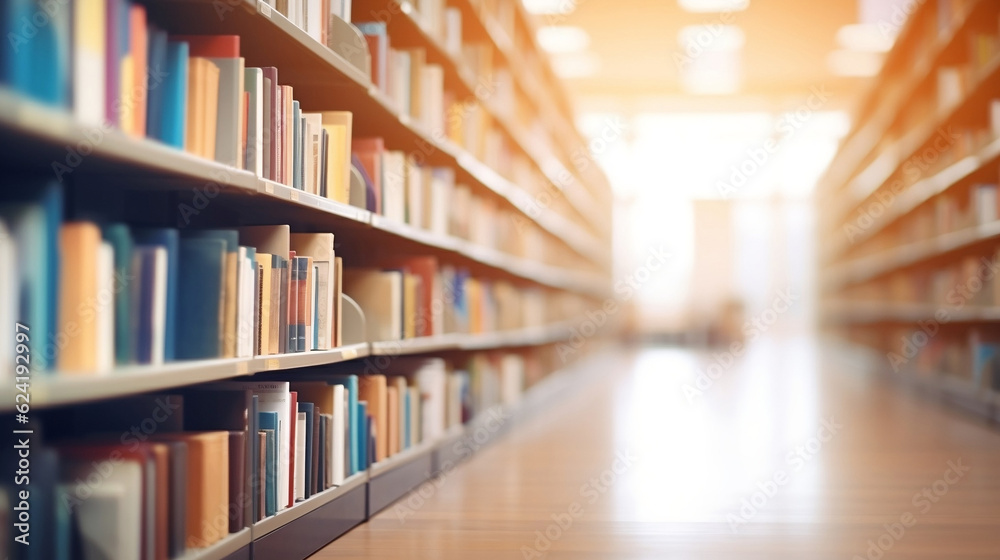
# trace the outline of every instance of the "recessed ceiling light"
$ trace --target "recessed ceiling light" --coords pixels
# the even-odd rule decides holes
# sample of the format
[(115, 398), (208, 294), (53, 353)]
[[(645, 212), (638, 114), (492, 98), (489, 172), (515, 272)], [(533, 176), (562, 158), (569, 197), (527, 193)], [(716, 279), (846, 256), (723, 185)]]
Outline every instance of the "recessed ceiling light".
[(686, 11), (698, 13), (716, 13), (741, 11), (746, 10), (749, 6), (749, 0), (677, 0), (680, 7)]
[(568, 26), (549, 26), (539, 28), (537, 32), (537, 38), (540, 46), (545, 50), (551, 53), (566, 53), (579, 52), (584, 50), (590, 45), (590, 35), (583, 29), (578, 27)]
[(681, 28), (678, 34), (678, 41), (682, 51), (689, 56), (694, 56), (695, 53), (706, 51), (726, 51), (742, 49), (745, 43), (745, 34), (740, 27), (732, 25), (692, 25)]
[(836, 38), (839, 45), (845, 49), (866, 52), (886, 52), (890, 50), (894, 42), (893, 38), (882, 32), (876, 24), (850, 24), (842, 27), (837, 31)]
[(564, 15), (571, 13), (575, 10), (577, 2), (573, 0), (523, 0), (523, 4), (525, 8), (529, 13), (543, 15), (553, 15), (557, 14)]
[(837, 50), (830, 53), (827, 58), (828, 69), (835, 75), (849, 77), (869, 77), (877, 75), (881, 69), (883, 61), (883, 55), (879, 53), (864, 52), (849, 50)]

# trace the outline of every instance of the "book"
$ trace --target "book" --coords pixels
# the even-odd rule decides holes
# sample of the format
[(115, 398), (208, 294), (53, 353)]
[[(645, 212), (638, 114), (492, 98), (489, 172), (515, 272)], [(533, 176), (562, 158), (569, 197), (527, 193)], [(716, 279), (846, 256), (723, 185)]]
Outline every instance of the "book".
[(308, 498), (315, 493), (313, 463), (314, 456), (316, 451), (314, 444), (314, 423), (315, 407), (313, 403), (308, 403), (304, 402), (299, 404), (299, 411), (305, 414), (304, 422), (303, 426), (305, 451), (304, 456), (304, 472), (303, 481), (305, 498)]
[(177, 358), (182, 359), (204, 359), (221, 357), (223, 352), (222, 342), (225, 307), (224, 302), (226, 258), (226, 241), (219, 238), (197, 238), (185, 237), (179, 241), (179, 262), (183, 263), (178, 278), (178, 293), (186, 295), (179, 302), (177, 310)]
[(244, 68), (244, 89), (247, 95), (246, 142), (245, 151), (245, 162), (243, 168), (248, 170), (260, 177), (264, 177), (264, 137), (266, 126), (264, 118), (264, 80), (263, 71), (259, 68)]
[[(306, 434), (305, 430), (297, 430), (296, 435), (295, 458), (296, 456), (294, 492), (295, 498), (298, 501), (306, 499)], [(307, 416), (305, 412), (297, 412), (297, 423), (304, 426), (306, 422)]]
[(347, 434), (346, 451), (348, 459), (345, 463), (350, 466), (346, 471), (345, 476), (350, 476), (362, 470), (361, 439), (365, 436), (360, 422), (363, 417), (359, 406), (358, 391), (358, 375), (335, 375), (328, 378), (331, 384), (342, 386), (346, 400), (346, 408), (345, 413)]
[(167, 253), (165, 247), (157, 246), (136, 245), (133, 255), (132, 276), (135, 280), (131, 287), (135, 330), (135, 346), (133, 353), (137, 362), (143, 364), (158, 365), (164, 363), (164, 345), (166, 321), (167, 273)]
[(181, 41), (167, 41), (166, 67), (162, 86), (163, 90), (162, 107), (158, 113), (151, 113), (152, 118), (157, 119), (157, 124), (153, 126), (152, 131), (158, 131), (159, 136), (153, 136), (168, 145), (183, 149), (188, 138), (189, 85), (190, 73), (188, 43)]
[(240, 134), (241, 104), (245, 75), (244, 60), (240, 56), (240, 37), (236, 35), (180, 35), (173, 39), (188, 42), (190, 56), (206, 59), (218, 68), (218, 81), (217, 94), (213, 96), (210, 88), (207, 93), (209, 102), (214, 98), (215, 109), (209, 112), (215, 114), (213, 140), (215, 144), (214, 159), (223, 164), (242, 169), (244, 162), (240, 159), (242, 139)]
[[(25, 95), (50, 106), (63, 108), (69, 106), (70, 79), (70, 65), (72, 30), (77, 24), (76, 17), (84, 18), (93, 6), (83, 6), (84, 13), (78, 16), (68, 9), (51, 9), (45, 11), (45, 25), (29, 23), (39, 13), (39, 4), (32, 0), (10, 0), (0, 7), (0, 30), (8, 41), (8, 48), (0, 52), (0, 82)], [(47, 72), (38, 72), (37, 68), (46, 68)]]
[(67, 222), (60, 229), (60, 254), (62, 258), (60, 265), (59, 318), (59, 330), (63, 333), (75, 333), (66, 337), (66, 342), (60, 349), (58, 366), (61, 371), (72, 374), (94, 373), (98, 371), (98, 331), (94, 306), (98, 296), (98, 265), (101, 237), (99, 228), (91, 222)]
[(386, 435), (386, 455), (390, 456), (394, 455), (400, 451), (399, 430), (399, 393), (396, 385), (389, 385), (386, 389), (386, 422), (384, 431)]
[(384, 92), (388, 92), (387, 77), (387, 59), (390, 41), (386, 22), (358, 22), (354, 24), (365, 37), (369, 51), (371, 63), (370, 73), (372, 80), (379, 89)]
[(327, 166), (326, 181), (328, 198), (345, 204), (349, 203), (350, 171), (350, 155), (352, 151), (352, 113), (343, 111), (329, 111), (321, 113), (323, 129), (328, 133)]
[(105, 0), (80, 0), (73, 11), (72, 50), (73, 55), (72, 68), (73, 112), (76, 119), (87, 125), (99, 125), (105, 121), (105, 83), (100, 79), (94, 79), (105, 75), (106, 31), (106, 7)]
[(313, 265), (317, 270), (315, 281), (318, 313), (315, 320), (319, 344), (316, 349), (327, 350), (338, 345), (333, 334), (336, 325), (335, 312), (339, 309), (335, 307), (335, 266), (334, 235), (330, 233), (309, 234), (305, 233), (290, 234), (289, 240), (291, 249), (298, 255), (310, 257)]
[(388, 457), (389, 441), (389, 406), (387, 392), (387, 384), (385, 375), (370, 374), (358, 376), (358, 399), (367, 402), (367, 413), (374, 419), (375, 427), (373, 431), (376, 439), (375, 456), (376, 462), (381, 461)]
[(343, 291), (360, 305), (366, 316), (366, 340), (373, 342), (401, 340), (403, 330), (403, 274), (399, 271), (386, 271), (374, 269), (345, 269), (343, 277)]
[(277, 430), (265, 426), (272, 426), (273, 413), (258, 413), (265, 438), (264, 457), (264, 517), (274, 516), (278, 510), (278, 488), (280, 487), (278, 459), (280, 453), (276, 442)]
[(135, 244), (162, 246), (166, 252), (166, 291), (165, 324), (163, 344), (163, 351), (164, 361), (171, 361), (177, 358), (177, 317), (180, 263), (179, 244), (179, 233), (176, 229), (168, 228), (138, 228), (133, 233)]

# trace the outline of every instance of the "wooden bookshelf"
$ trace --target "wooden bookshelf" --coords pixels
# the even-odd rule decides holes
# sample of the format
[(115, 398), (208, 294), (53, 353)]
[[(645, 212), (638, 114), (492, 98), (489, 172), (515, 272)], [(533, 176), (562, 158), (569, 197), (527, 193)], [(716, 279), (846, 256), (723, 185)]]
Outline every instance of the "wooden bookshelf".
[[(474, 438), (476, 450), (577, 384), (587, 362), (571, 365), (557, 352), (557, 344), (573, 341), (588, 309), (598, 309), (611, 295), (611, 197), (608, 182), (595, 164), (578, 168), (576, 158), (588, 152), (565, 92), (534, 39), (535, 24), (519, 4), (484, 0), (448, 0), (439, 4), (462, 15), (461, 43), (489, 50), (494, 63), (488, 71), (473, 66), (427, 26), (417, 0), (354, 0), (353, 18), (388, 10), (387, 32), (394, 45), (424, 49), (428, 62), (444, 69), (444, 90), (456, 100), (477, 103), (492, 143), (461, 143), (404, 112), (370, 77), (368, 49), (359, 31), (334, 15), (325, 45), (265, 0), (141, 0), (150, 24), (173, 35), (240, 35), (239, 52), (247, 67), (276, 67), (281, 85), (291, 86), (303, 112), (351, 111), (354, 138), (384, 138), (385, 149), (420, 155), (423, 166), (448, 169), (469, 194), (491, 205), (494, 230), (479, 236), (448, 223), (448, 234), (384, 216), (368, 201), (353, 206), (199, 156), (142, 135), (87, 125), (66, 108), (47, 106), (6, 85), (0, 85), (0, 171), (12, 176), (52, 174), (52, 164), (64, 161), (69, 146), (87, 146), (87, 153), (64, 175), (64, 219), (123, 222), (129, 225), (195, 229), (287, 224), (294, 233), (336, 233), (336, 253), (346, 268), (374, 267), (378, 257), (433, 256), (439, 265), (508, 290), (495, 298), (542, 303), (539, 314), (520, 313), (503, 324), (532, 325), (519, 328), (480, 326), (441, 335), (355, 343), (331, 349), (248, 357), (168, 361), (155, 365), (127, 365), (85, 374), (57, 370), (31, 374), (31, 411), (43, 425), (92, 404), (196, 391), (200, 385), (221, 381), (314, 381), (398, 357), (445, 358), (453, 369), (473, 360), (532, 360), (530, 372), (521, 361), (524, 393), (516, 403), (498, 393), (474, 408), (470, 422), (454, 424), (443, 437), (403, 450), (288, 508), (254, 522), (206, 548), (188, 551), (183, 560), (299, 559), (305, 557), (471, 455), (463, 445)], [(193, 216), (179, 218), (176, 211), (210, 186), (219, 193)], [(511, 97), (483, 95), (479, 86), (501, 76), (509, 78)], [(14, 388), (0, 388), (0, 414), (11, 416), (17, 411)], [(596, 348), (607, 329), (587, 338)], [(499, 414), (504, 420), (499, 430), (492, 424)], [(573, 359), (587, 352), (574, 346)], [(344, 340), (365, 340), (357, 332)], [(248, 476), (244, 490), (256, 489)]]
[(821, 314), (823, 327), (856, 345), (867, 347), (878, 364), (902, 382), (986, 416), (995, 417), (1000, 378), (994, 364), (995, 328), (1000, 322), (1000, 283), (990, 267), (996, 264), (1000, 242), (1000, 208), (993, 197), (1000, 173), (1000, 4), (983, 0), (946, 0), (921, 4), (902, 29), (881, 70), (854, 113), (854, 123), (818, 187)]

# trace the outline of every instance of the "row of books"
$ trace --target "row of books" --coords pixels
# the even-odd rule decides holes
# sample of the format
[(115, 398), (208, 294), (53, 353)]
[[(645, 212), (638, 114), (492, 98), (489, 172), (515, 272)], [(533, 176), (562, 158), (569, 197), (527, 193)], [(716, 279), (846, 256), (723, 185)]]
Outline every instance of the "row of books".
[[(216, 543), (227, 536), (345, 482), (349, 477), (412, 447), (436, 441), (494, 405), (515, 405), (524, 389), (525, 361), (521, 355), (497, 353), (472, 355), (466, 363), (447, 364), (441, 359), (400, 358), (378, 373), (328, 370), (297, 381), (228, 381), (58, 410), (35, 420), (31, 480), (32, 548), (9, 547), (13, 558), (77, 559), (82, 558), (176, 558)], [(12, 478), (0, 484), (0, 510), (9, 511), (19, 504)], [(17, 451), (9, 447), (0, 456), (3, 463), (16, 472)]]
[(933, 337), (920, 328), (900, 328), (892, 330), (887, 342), (886, 351), (897, 372), (923, 379), (946, 378), (955, 380), (975, 392), (1000, 392), (1000, 339), (986, 329), (974, 328), (964, 332), (949, 330), (936, 331)]
[[(351, 333), (353, 340), (388, 341), (450, 333), (476, 334), (542, 326), (567, 319), (584, 305), (571, 293), (550, 294), (540, 289), (470, 275), (467, 269), (442, 263), (434, 256), (370, 256), (373, 266), (346, 268), (334, 249), (334, 233), (293, 233), (289, 225), (242, 226), (230, 229), (178, 229), (158, 227), (134, 227), (118, 222), (62, 221), (62, 188), (56, 184), (26, 182), (13, 200), (0, 201), (0, 259), (8, 272), (0, 283), (5, 333), (19, 321), (30, 328), (36, 370), (55, 370), (69, 374), (108, 374), (115, 368), (135, 364), (156, 365), (175, 360), (249, 357), (326, 350), (343, 345), (342, 293), (357, 301), (366, 317), (366, 333)], [(13, 331), (0, 346), (13, 365)]]

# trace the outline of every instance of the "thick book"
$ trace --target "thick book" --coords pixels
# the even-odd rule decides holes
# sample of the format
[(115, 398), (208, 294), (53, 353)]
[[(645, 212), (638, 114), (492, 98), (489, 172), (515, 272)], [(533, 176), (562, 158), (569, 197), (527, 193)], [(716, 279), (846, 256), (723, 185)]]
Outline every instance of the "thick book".
[(218, 239), (224, 241), (226, 250), (224, 272), (224, 281), (221, 299), (222, 303), (221, 342), (222, 353), (221, 357), (231, 358), (236, 356), (236, 347), (237, 325), (239, 263), (238, 255), (240, 243), (238, 231), (229, 229), (208, 229), (204, 230), (189, 230), (184, 232), (185, 238)]
[(178, 293), (183, 295), (177, 308), (177, 358), (182, 359), (204, 359), (222, 357), (222, 327), (223, 323), (226, 258), (226, 243), (224, 239), (202, 238), (182, 238), (179, 244), (179, 262), (183, 263), (178, 280)]
[(136, 335), (134, 354), (137, 363), (158, 365), (164, 362), (164, 344), (166, 322), (167, 274), (167, 253), (165, 247), (153, 245), (137, 245), (134, 249), (132, 275), (133, 281), (131, 289), (136, 319), (135, 323)]
[(403, 332), (403, 273), (395, 270), (386, 271), (375, 269), (345, 269), (343, 276), (343, 291), (361, 307), (365, 315), (366, 323), (365, 339), (371, 342), (400, 340)]
[(150, 116), (159, 122), (151, 129), (158, 132), (156, 138), (168, 145), (183, 149), (187, 138), (189, 77), (189, 58), (188, 43), (181, 41), (167, 41), (166, 64), (163, 81), (159, 88), (163, 88), (162, 106), (159, 112)]
[(62, 333), (74, 332), (75, 336), (69, 337), (60, 349), (58, 364), (60, 371), (68, 373), (95, 373), (98, 368), (98, 327), (88, 313), (98, 296), (98, 255), (101, 243), (100, 229), (91, 222), (70, 222), (64, 224), (60, 230), (60, 254), (62, 258), (60, 265), (59, 318), (59, 328)]
[(163, 346), (164, 361), (171, 361), (175, 359), (177, 354), (177, 313), (179, 293), (179, 275), (180, 269), (179, 256), (179, 232), (172, 228), (138, 228), (133, 233), (135, 243), (143, 245), (156, 245), (165, 248), (167, 261), (165, 328)]
[(375, 421), (374, 433), (376, 437), (375, 458), (376, 462), (381, 461), (388, 457), (389, 441), (388, 433), (389, 429), (389, 409), (386, 375), (361, 375), (358, 379), (359, 400), (367, 401), (367, 412)]
[(339, 111), (321, 112), (323, 129), (327, 132), (328, 140), (326, 163), (327, 170), (326, 175), (327, 197), (341, 203), (348, 204), (350, 200), (349, 194), (352, 145), (353, 116), (351, 112)]
[(363, 469), (360, 451), (361, 440), (363, 433), (360, 423), (361, 418), (358, 394), (358, 375), (335, 375), (328, 380), (332, 384), (342, 386), (347, 400), (345, 414), (347, 435), (346, 440), (347, 459), (345, 463), (345, 477), (353, 475)]
[(215, 122), (215, 161), (238, 168), (244, 166), (240, 159), (242, 138), (240, 132), (240, 117), (245, 76), (244, 61), (240, 56), (240, 37), (236, 35), (184, 35), (172, 37), (176, 40), (186, 41), (189, 45), (189, 52), (192, 57), (202, 57), (213, 63), (219, 70), (218, 93), (216, 97)]

